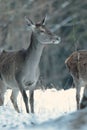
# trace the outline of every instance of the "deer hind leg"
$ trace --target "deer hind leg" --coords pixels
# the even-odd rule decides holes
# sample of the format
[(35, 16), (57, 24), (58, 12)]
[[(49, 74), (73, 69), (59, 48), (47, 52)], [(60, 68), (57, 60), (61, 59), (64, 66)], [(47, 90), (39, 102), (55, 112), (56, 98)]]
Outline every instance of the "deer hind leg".
[(30, 103), (31, 113), (34, 113), (34, 89), (33, 91), (29, 91), (30, 95)]
[(0, 105), (1, 107), (4, 103), (4, 95), (6, 91), (6, 87), (2, 80), (0, 78)]
[(82, 99), (80, 105), (81, 110), (82, 109), (86, 107), (87, 107), (87, 84), (84, 89), (84, 91)]
[(77, 110), (81, 109), (80, 108), (80, 95), (81, 87), (79, 83), (79, 81), (75, 81), (74, 84), (75, 82), (76, 92), (76, 98)]
[(20, 112), (17, 104), (17, 98), (19, 91), (18, 89), (14, 89), (13, 88), (12, 93), (10, 98), (13, 105), (15, 109), (18, 113)]

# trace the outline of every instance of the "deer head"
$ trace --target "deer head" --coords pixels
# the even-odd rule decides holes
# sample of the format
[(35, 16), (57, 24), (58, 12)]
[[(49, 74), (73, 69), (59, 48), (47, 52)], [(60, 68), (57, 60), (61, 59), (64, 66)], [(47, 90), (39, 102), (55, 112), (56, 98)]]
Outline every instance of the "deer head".
[(37, 23), (36, 24), (31, 21), (30, 19), (25, 17), (25, 19), (27, 23), (28, 29), (32, 29), (34, 36), (36, 36), (36, 40), (37, 39), (39, 43), (44, 44), (59, 44), (60, 42), (60, 37), (59, 37), (55, 35), (48, 29), (47, 29), (45, 25), (46, 17), (43, 18), (42, 21), (41, 21)]

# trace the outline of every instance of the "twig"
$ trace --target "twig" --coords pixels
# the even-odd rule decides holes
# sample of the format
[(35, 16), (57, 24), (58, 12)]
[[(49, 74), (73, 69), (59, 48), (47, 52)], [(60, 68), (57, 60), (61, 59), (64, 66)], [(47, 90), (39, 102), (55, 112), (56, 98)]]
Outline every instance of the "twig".
[(62, 27), (63, 26), (64, 26), (69, 22), (76, 18), (77, 18), (78, 14), (73, 14), (75, 15), (70, 16), (64, 20), (59, 24), (55, 25), (55, 28), (52, 29), (54, 33), (57, 29), (58, 29)]

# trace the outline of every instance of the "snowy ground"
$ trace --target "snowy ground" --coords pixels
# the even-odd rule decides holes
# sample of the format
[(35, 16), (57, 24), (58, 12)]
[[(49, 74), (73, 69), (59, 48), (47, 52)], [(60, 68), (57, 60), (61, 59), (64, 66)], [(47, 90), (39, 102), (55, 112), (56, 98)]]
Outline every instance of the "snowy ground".
[[(25, 107), (23, 103), (21, 95), (19, 95), (18, 99), (18, 103), (20, 107), (21, 113), (19, 114), (15, 111), (11, 103), (9, 98), (10, 94), (10, 91), (7, 92), (5, 96), (5, 105), (1, 107), (0, 108), (0, 129), (3, 130), (13, 130), (11, 129), (18, 130), (34, 130), (32, 129), (39, 130), (45, 130), (43, 129), (50, 130), (60, 130), (58, 129), (65, 130), (69, 130), (71, 129), (67, 128), (73, 120), (78, 120), (79, 118), (79, 116), (75, 116), (75, 115), (79, 115), (78, 113), (82, 114), (79, 112), (77, 112), (73, 114), (68, 114), (75, 111), (76, 109), (75, 93), (75, 89), (71, 89), (64, 91), (65, 90), (58, 91), (54, 89), (49, 89), (44, 91), (40, 90), (36, 90), (35, 93), (35, 114), (26, 114), (25, 111)], [(79, 128), (75, 130), (80, 130), (80, 128)], [(86, 110), (85, 111), (81, 111), (86, 113)], [(87, 118), (86, 116), (85, 119)], [(80, 123), (81, 125), (81, 120)], [(73, 128), (72, 130), (74, 130)], [(82, 128), (81, 130), (83, 130)]]

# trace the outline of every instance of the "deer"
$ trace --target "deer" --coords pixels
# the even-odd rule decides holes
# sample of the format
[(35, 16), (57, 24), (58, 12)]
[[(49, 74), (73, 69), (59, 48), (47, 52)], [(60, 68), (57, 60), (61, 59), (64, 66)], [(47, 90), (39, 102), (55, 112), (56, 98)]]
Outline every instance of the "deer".
[[(76, 89), (76, 98), (77, 110), (80, 109), (82, 109), (86, 107), (87, 105), (87, 50), (80, 50), (73, 52), (65, 61), (65, 63), (70, 73), (73, 78), (73, 82)], [(84, 89), (83, 96), (80, 104), (80, 96), (81, 86), (84, 86)]]
[[(26, 112), (29, 113), (31, 109), (31, 113), (34, 113), (34, 91), (36, 87), (37, 82), (39, 78), (40, 74), (39, 64), (40, 60), (43, 50), (46, 45), (57, 44), (61, 43), (60, 42), (60, 37), (50, 31), (51, 30), (47, 28), (45, 24), (46, 22), (46, 17), (45, 17), (39, 22), (34, 23), (30, 18), (25, 17), (25, 19), (28, 31), (29, 30), (31, 30), (30, 43), (26, 49), (21, 49), (17, 51), (8, 51), (4, 50), (1, 52), (0, 53), (0, 105), (1, 107), (4, 103), (4, 96), (5, 92), (9, 89), (13, 90), (12, 91), (10, 98), (15, 110), (18, 112), (20, 112), (17, 102), (17, 98), (19, 93), (20, 92), (23, 98), (24, 104), (25, 104)], [(30, 109), (29, 110), (28, 97), (26, 91), (27, 90), (29, 90), (29, 97), (30, 95), (29, 101), (30, 105)]]

